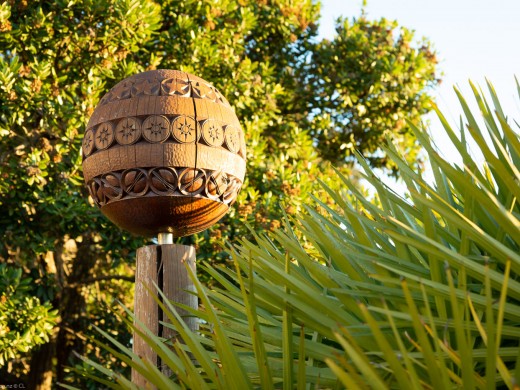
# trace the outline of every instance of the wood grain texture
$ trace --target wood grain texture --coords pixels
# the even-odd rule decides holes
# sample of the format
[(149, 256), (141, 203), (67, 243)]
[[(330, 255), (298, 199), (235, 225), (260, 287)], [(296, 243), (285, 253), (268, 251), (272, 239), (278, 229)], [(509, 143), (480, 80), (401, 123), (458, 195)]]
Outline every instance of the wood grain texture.
[[(178, 336), (177, 332), (162, 325), (161, 322), (169, 322), (167, 316), (163, 313), (154, 298), (157, 298), (155, 284), (161, 289), (168, 300), (185, 305), (194, 309), (198, 309), (198, 298), (194, 293), (195, 287), (189, 276), (186, 266), (190, 267), (195, 274), (196, 267), (195, 247), (175, 244), (165, 244), (163, 245), (153, 245), (142, 247), (137, 250), (137, 266), (135, 288), (134, 309), (136, 321), (136, 326), (140, 322), (158, 336), (175, 342)], [(133, 352), (143, 359), (147, 359), (153, 364), (157, 365), (166, 375), (171, 375), (169, 368), (162, 364), (160, 360), (150, 347), (134, 332)], [(177, 308), (177, 312), (193, 332), (197, 332), (199, 328), (198, 320), (190, 315), (186, 310)], [(150, 384), (134, 370), (132, 370), (132, 383), (144, 388), (151, 388)]]
[[(134, 310), (136, 320), (135, 325), (142, 329), (139, 322), (153, 333), (158, 335), (158, 329), (159, 325), (158, 320), (159, 316), (158, 307), (151, 292), (155, 290), (154, 285), (158, 283), (157, 272), (157, 250), (156, 246), (147, 246), (137, 249), (136, 262), (137, 264), (135, 281)], [(133, 346), (133, 352), (141, 358), (146, 360), (155, 365), (157, 364), (157, 354), (148, 346), (144, 340), (134, 333)], [(151, 385), (140, 375), (136, 371), (132, 370), (132, 382), (138, 386), (144, 388)]]
[[(172, 244), (161, 245), (164, 271), (164, 276), (163, 291), (167, 297), (173, 301), (196, 309), (198, 306), (198, 300), (195, 287), (188, 274), (186, 266), (190, 267), (195, 274), (196, 270), (196, 263), (195, 248), (191, 246)], [(178, 308), (177, 312), (182, 317), (190, 329), (195, 332), (199, 329), (198, 319), (192, 316), (184, 309)], [(164, 328), (162, 336), (168, 339), (177, 337), (177, 334), (172, 329)], [(165, 316), (166, 323), (168, 321)]]
[(128, 198), (112, 202), (106, 202), (101, 209), (102, 213), (120, 228), (141, 236), (152, 237), (158, 232), (171, 233), (176, 237), (182, 237), (200, 232), (208, 228), (226, 214), (229, 208), (229, 204), (209, 199), (201, 195), (191, 196), (180, 195), (176, 196), (155, 196), (148, 193), (144, 196)]
[(199, 144), (197, 146), (197, 154), (195, 154), (195, 144), (176, 144), (172, 143), (158, 144), (148, 144), (142, 143), (125, 147), (113, 148), (97, 153), (83, 163), (84, 178), (87, 183), (95, 177), (111, 172), (135, 167), (138, 160), (140, 167), (152, 167), (156, 166), (181, 167), (197, 167), (210, 170), (215, 168), (215, 160), (220, 161), (218, 169), (238, 178), (245, 177), (246, 163), (242, 157), (225, 149)]

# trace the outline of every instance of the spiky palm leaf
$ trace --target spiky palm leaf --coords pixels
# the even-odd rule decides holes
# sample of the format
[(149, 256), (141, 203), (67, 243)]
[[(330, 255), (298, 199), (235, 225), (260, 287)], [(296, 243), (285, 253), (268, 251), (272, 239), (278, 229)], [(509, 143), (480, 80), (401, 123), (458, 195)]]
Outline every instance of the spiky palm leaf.
[[(149, 332), (143, 334), (175, 375), (168, 379), (150, 364), (143, 362), (120, 344), (115, 356), (131, 365), (159, 388), (307, 388), (308, 384), (321, 388), (467, 388), (515, 387), (520, 379), (520, 282), (520, 209), (517, 201), (520, 197), (520, 139), (503, 113), (492, 86), (488, 85), (494, 108), (486, 101), (482, 92), (472, 85), (485, 131), (474, 117), (462, 95), (458, 94), (466, 119), (460, 138), (440, 113), (441, 123), (461, 156), (462, 166), (447, 162), (437, 151), (427, 133), (423, 129), (412, 128), (429, 156), (434, 178), (433, 185), (411, 169), (389, 141), (386, 151), (398, 166), (408, 191), (404, 199), (381, 182), (360, 156), (358, 161), (365, 171), (364, 177), (375, 189), (376, 201), (368, 200), (349, 179), (339, 175), (345, 186), (343, 193), (328, 190), (336, 205), (330, 206), (319, 202), (269, 237), (257, 236), (255, 242), (244, 241), (232, 251), (236, 270), (203, 266), (221, 285), (210, 291), (195, 280), (198, 294), (204, 309), (192, 314), (199, 316), (204, 324), (200, 334), (190, 333), (169, 303), (166, 311), (172, 325), (188, 343), (168, 345)], [(472, 158), (467, 147), (469, 137), (476, 142), (485, 159), (479, 168)], [(131, 388), (131, 384), (124, 378), (113, 377), (112, 388)], [(104, 374), (112, 374), (90, 362)], [(194, 365), (188, 353), (195, 357), (198, 364)], [(111, 342), (116, 343), (108, 334), (103, 333)]]

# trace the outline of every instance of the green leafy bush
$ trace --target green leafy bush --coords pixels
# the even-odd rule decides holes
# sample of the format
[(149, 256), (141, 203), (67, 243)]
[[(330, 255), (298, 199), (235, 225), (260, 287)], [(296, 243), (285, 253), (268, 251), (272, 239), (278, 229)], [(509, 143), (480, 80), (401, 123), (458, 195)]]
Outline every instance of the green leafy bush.
[[(344, 187), (338, 191), (328, 190), (335, 201), (334, 207), (320, 203), (291, 220), (285, 220), (284, 227), (267, 236), (257, 234), (254, 241), (244, 240), (233, 250), (235, 269), (204, 267), (221, 285), (217, 288), (206, 288), (192, 275), (202, 307), (192, 313), (201, 319), (202, 329), (199, 335), (189, 331), (170, 302), (166, 304), (169, 321), (187, 343), (162, 340), (147, 332), (138, 331), (172, 370), (173, 376), (169, 379), (154, 366), (136, 356), (105, 332), (98, 330), (122, 352), (111, 350), (117, 358), (135, 369), (160, 389), (194, 388), (244, 389), (249, 388), (304, 388), (309, 384), (318, 388), (380, 389), (429, 388), (516, 388), (520, 380), (520, 207), (517, 201), (520, 196), (520, 139), (502, 110), (493, 88), (489, 86), (493, 107), (486, 101), (482, 92), (472, 87), (482, 116), (477, 120), (459, 93), (466, 120), (459, 136), (439, 112), (444, 128), (461, 156), (462, 165), (452, 164), (440, 156), (427, 132), (412, 125), (412, 129), (428, 154), (434, 178), (431, 184), (413, 170), (390, 141), (384, 149), (399, 168), (408, 190), (404, 198), (382, 183), (360, 155), (364, 179), (373, 186), (375, 201), (368, 200), (347, 177), (339, 175)], [(136, 388), (127, 379), (84, 359), (114, 381), (100, 380), (111, 388)], [(472, 138), (486, 159), (479, 167), (470, 155), (467, 141)], [(353, 195), (356, 202), (347, 201)]]
[(57, 311), (53, 310), (49, 302), (42, 304), (38, 298), (27, 295), (31, 289), (31, 278), (22, 278), (22, 270), (0, 263), (0, 368), (10, 359), (14, 359), (21, 353), (27, 352), (32, 348), (49, 341), (49, 337), (52, 333), (57, 321)]

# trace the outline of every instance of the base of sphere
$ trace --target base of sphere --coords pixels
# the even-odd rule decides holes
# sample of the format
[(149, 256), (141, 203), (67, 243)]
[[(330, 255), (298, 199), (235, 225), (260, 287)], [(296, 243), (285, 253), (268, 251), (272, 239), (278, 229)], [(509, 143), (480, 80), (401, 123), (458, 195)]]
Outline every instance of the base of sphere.
[(174, 196), (156, 196), (152, 197), (130, 198), (110, 203), (101, 207), (101, 212), (119, 227), (131, 233), (139, 236), (150, 237), (156, 236), (160, 233), (170, 233), (175, 237), (182, 237), (200, 232), (208, 228), (219, 220), (227, 213), (229, 206), (221, 202), (205, 198)]

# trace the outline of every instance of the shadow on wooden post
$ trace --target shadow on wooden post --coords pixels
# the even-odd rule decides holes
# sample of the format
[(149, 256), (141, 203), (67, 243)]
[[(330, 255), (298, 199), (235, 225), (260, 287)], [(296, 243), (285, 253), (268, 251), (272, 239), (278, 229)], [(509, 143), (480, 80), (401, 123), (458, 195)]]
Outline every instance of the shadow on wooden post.
[[(192, 293), (196, 291), (184, 263), (188, 263), (194, 272), (196, 268), (195, 247), (175, 244), (164, 244), (162, 245), (153, 245), (142, 247), (137, 250), (137, 267), (135, 283), (135, 303), (134, 307), (135, 317), (150, 329), (154, 334), (167, 339), (171, 339), (177, 337), (174, 331), (167, 327), (163, 327), (160, 322), (168, 320), (156, 302), (152, 293), (155, 289), (154, 283), (160, 288), (168, 299), (196, 309), (198, 305), (198, 297)], [(160, 359), (152, 349), (139, 336), (134, 333), (133, 351), (139, 356), (161, 367)], [(190, 330), (197, 331), (199, 327), (198, 319), (192, 316), (185, 310), (177, 308), (179, 315), (184, 318)], [(143, 377), (132, 369), (132, 382), (141, 388), (154, 389)], [(168, 367), (162, 366), (161, 370), (166, 375), (170, 376), (171, 372)]]

